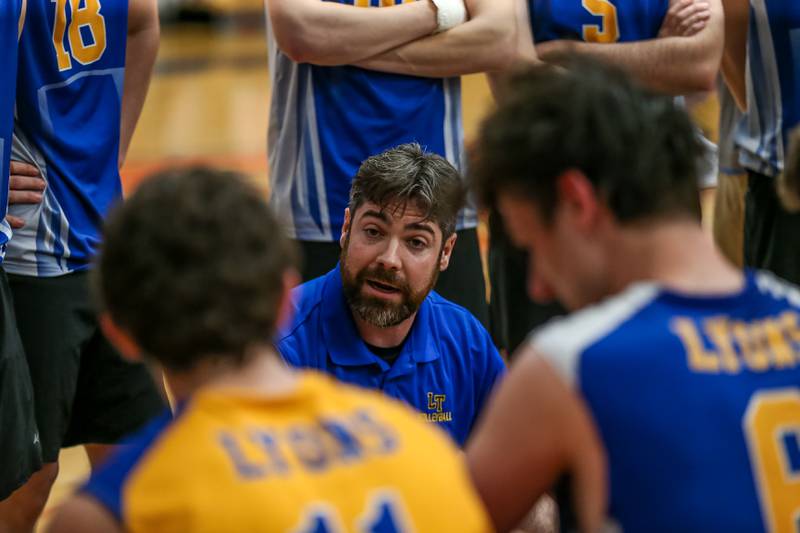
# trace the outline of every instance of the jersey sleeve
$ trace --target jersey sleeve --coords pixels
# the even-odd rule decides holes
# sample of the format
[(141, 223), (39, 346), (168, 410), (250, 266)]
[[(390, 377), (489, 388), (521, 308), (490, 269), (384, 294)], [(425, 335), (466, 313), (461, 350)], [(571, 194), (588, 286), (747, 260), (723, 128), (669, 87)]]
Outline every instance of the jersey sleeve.
[(155, 441), (164, 431), (168, 427), (172, 420), (171, 412), (167, 411), (151, 423), (127, 442), (121, 445), (119, 451), (109, 458), (107, 462), (92, 475), (80, 492), (93, 498), (105, 508), (122, 524), (123, 520), (123, 507), (122, 494), (126, 483), (132, 473)]

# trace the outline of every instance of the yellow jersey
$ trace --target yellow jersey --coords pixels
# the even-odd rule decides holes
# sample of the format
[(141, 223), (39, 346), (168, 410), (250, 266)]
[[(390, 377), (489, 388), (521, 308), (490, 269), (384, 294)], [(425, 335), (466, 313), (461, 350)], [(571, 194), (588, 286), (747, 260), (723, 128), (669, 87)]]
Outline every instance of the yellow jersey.
[(460, 453), (441, 430), (426, 424), (411, 409), (373, 392), (336, 383), (326, 376), (303, 372), (293, 393), (272, 397), (210, 389), (197, 392), (172, 419), (167, 415), (153, 423), (93, 475), (83, 490), (111, 512), (129, 532), (273, 532), (314, 533), (489, 532), (490, 524), (470, 483)]

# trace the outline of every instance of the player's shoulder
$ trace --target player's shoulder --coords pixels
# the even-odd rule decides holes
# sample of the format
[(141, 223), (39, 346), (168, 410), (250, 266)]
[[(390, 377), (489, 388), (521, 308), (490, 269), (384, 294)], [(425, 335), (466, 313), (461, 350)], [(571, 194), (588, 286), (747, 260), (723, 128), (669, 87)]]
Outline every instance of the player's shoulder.
[(115, 454), (111, 456), (105, 464), (93, 473), (81, 492), (95, 499), (121, 523), (123, 519), (123, 497), (124, 491), (131, 478), (157, 443), (167, 435), (174, 421), (171, 413), (168, 410), (123, 443)]
[(554, 319), (532, 333), (527, 342), (535, 352), (549, 361), (567, 383), (575, 384), (580, 358), (588, 349), (613, 335), (625, 330), (628, 325), (657, 299), (661, 291), (658, 283), (642, 282), (631, 285), (623, 291), (598, 303), (564, 317)]
[(291, 322), (279, 332), (277, 340), (281, 342), (285, 341), (301, 333), (303, 329), (310, 323), (321, 309), (323, 305), (325, 284), (330, 274), (305, 282), (291, 290), (292, 310), (293, 314)]
[(800, 309), (800, 287), (792, 283), (781, 278), (770, 272), (759, 270), (753, 270), (746, 273), (754, 289), (752, 298), (758, 298), (765, 302), (769, 305), (796, 309)]

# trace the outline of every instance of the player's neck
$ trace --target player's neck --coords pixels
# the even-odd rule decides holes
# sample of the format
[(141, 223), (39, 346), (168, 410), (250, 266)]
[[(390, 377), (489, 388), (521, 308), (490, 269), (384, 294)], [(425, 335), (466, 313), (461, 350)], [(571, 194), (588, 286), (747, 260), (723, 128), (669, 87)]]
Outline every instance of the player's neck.
[(728, 262), (714, 245), (711, 237), (697, 223), (677, 221), (669, 223), (656, 223), (640, 227), (623, 228), (614, 240), (611, 270), (614, 274), (614, 290), (621, 290), (631, 283), (643, 280), (652, 280), (678, 292), (704, 294), (723, 294), (736, 292), (742, 289), (744, 282), (741, 271)]
[(270, 396), (290, 393), (296, 385), (297, 375), (280, 358), (271, 347), (255, 347), (244, 365), (237, 365), (221, 359), (212, 359), (201, 362), (188, 372), (175, 372), (166, 370), (165, 374), (172, 394), (177, 402), (184, 401), (200, 389), (232, 389)]
[(398, 346), (406, 339), (416, 318), (416, 313), (415, 313), (398, 325), (386, 328), (382, 328), (372, 325), (361, 318), (357, 314), (352, 313), (358, 331), (361, 338), (364, 342), (370, 345), (381, 348), (390, 348)]

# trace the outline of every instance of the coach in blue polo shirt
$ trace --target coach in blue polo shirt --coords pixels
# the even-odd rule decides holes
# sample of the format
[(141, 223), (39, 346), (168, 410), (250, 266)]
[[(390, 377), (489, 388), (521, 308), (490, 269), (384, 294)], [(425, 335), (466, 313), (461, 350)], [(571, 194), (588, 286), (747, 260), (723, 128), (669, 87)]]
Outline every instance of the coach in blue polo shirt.
[(324, 370), (342, 381), (378, 389), (411, 405), (430, 421), (441, 425), (460, 446), (465, 442), (496, 381), (504, 372), (504, 364), (485, 329), (468, 311), (431, 291), (440, 272), (446, 270), (456, 240), (455, 227), (457, 214), (465, 199), (465, 190), (457, 172), (443, 157), (425, 152), (417, 144), (406, 144), (365, 160), (353, 182), (340, 243), (342, 247), (340, 262), (334, 270), (295, 289), (295, 318), (276, 343), (285, 360), (294, 366)]

